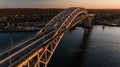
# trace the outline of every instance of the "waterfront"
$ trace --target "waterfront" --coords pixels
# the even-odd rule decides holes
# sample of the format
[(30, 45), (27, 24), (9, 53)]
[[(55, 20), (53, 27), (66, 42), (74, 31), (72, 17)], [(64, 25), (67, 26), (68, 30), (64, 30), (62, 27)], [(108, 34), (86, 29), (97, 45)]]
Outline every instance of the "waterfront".
[[(102, 26), (95, 26), (91, 29), (85, 29), (80, 27), (76, 27), (76, 28), (69, 31), (65, 33), (65, 34), (60, 43), (51, 59), (49, 65), (48, 63), (48, 67), (120, 67), (120, 49), (120, 27), (110, 27), (106, 26), (105, 28), (102, 28)], [(27, 36), (28, 34), (24, 32), (22, 33), (23, 32), (19, 33), (0, 33), (0, 44), (6, 43), (6, 44), (10, 42), (10, 41), (11, 36), (14, 40), (19, 40), (25, 38), (26, 34)], [(31, 34), (30, 32), (29, 34)], [(32, 33), (33, 35), (33, 32)]]

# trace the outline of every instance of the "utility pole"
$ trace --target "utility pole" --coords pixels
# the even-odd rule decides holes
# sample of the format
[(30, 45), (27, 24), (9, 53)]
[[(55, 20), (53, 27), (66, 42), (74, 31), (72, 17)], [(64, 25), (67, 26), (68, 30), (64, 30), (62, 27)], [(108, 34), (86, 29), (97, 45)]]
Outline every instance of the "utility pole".
[(45, 39), (44, 35), (45, 36), (43, 31), (43, 35), (44, 39), (43, 37), (43, 41), (44, 43)]
[[(9, 44), (11, 44), (9, 52), (9, 58), (11, 54), (11, 50), (13, 49), (13, 41), (11, 37), (10, 39), (11, 43)], [(10, 57), (9, 61), (10, 59), (10, 65), (12, 65), (12, 59)]]

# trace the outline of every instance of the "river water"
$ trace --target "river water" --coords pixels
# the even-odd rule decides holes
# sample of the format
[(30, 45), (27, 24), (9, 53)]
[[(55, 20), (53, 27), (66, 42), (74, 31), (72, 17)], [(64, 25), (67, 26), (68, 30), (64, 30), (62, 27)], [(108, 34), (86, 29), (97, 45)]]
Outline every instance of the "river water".
[(91, 29), (85, 29), (78, 27), (77, 27), (73, 30), (66, 32), (53, 56), (49, 63), (48, 67), (120, 67), (120, 27), (105, 27), (103, 30), (102, 26), (95, 26)]
[[(102, 28), (102, 26), (95, 26), (91, 29), (87, 29), (79, 27), (76, 27), (71, 30), (70, 30), (67, 32), (65, 34), (55, 52), (50, 61), (48, 65), (48, 67), (120, 67), (120, 27), (110, 27), (106, 26), (105, 28)], [(19, 39), (24, 39), (28, 34), (24, 32), (20, 32), (22, 33), (0, 33), (0, 46), (1, 46), (10, 42), (10, 38), (11, 38), (16, 41), (21, 40)], [(33, 32), (29, 32), (29, 33), (34, 34)]]

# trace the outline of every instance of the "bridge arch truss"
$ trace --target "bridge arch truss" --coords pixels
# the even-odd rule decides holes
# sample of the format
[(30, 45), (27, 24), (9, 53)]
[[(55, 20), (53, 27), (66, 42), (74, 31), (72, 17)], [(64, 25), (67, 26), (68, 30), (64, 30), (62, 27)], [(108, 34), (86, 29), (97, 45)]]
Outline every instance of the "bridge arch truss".
[(91, 20), (93, 19), (94, 15), (90, 15), (86, 9), (77, 7), (71, 7), (73, 8), (69, 8), (64, 10), (58, 14), (45, 25), (46, 26), (42, 28), (35, 36), (37, 36), (42, 35), (48, 32), (54, 32), (45, 39), (44, 37), (42, 40), (44, 39), (46, 41), (44, 42), (39, 46), (33, 50), (32, 49), (29, 53), (29, 55), (26, 55), (19, 60), (15, 62), (11, 65), (8, 67), (15, 67), (13, 66), (20, 67), (46, 67), (50, 60), (50, 59), (52, 56), (55, 50), (59, 43), (66, 31), (67, 31), (71, 28), (78, 24), (79, 23), (81, 23), (81, 21), (86, 19), (89, 21), (85, 24), (88, 26), (91, 26)]

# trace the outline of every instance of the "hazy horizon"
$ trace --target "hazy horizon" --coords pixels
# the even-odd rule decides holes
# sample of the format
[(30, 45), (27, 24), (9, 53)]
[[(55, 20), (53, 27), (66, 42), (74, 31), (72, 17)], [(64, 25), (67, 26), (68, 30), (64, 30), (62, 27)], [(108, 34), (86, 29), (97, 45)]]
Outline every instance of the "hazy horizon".
[(3, 8), (61, 8), (76, 7), (83, 7), (89, 9), (120, 9), (120, 0), (0, 0), (0, 6), (1, 10)]

